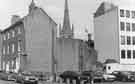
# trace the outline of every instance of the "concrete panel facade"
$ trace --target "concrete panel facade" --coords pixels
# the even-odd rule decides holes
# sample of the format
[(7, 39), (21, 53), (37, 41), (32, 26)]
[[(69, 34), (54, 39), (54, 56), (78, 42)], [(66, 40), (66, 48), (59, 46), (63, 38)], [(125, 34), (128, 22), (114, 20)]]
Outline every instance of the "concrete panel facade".
[(58, 38), (57, 41), (57, 46), (56, 44), (57, 48), (57, 51), (56, 56), (57, 54), (57, 59), (58, 63), (57, 61), (58, 65), (57, 72), (62, 72), (68, 70), (79, 71), (79, 58), (80, 54), (79, 56), (80, 52), (79, 54), (79, 49), (81, 41), (81, 40), (69, 38)]
[[(26, 46), (27, 56), (28, 54), (27, 59), (28, 63), (27, 66), (27, 70), (34, 71), (46, 72), (50, 72), (52, 68), (52, 39), (53, 37), (52, 30), (54, 30), (54, 35), (56, 39), (56, 26), (57, 26), (55, 22), (41, 9), (39, 8), (35, 8), (29, 15), (24, 18), (25, 31), (26, 37)], [(54, 41), (56, 41), (55, 38)]]
[(114, 8), (110, 11), (109, 11), (102, 15), (95, 18), (94, 19), (94, 33), (95, 47), (98, 53), (98, 60), (102, 62), (105, 62), (106, 59), (114, 59), (118, 61), (118, 62), (120, 61), (119, 52), (119, 29), (118, 14), (118, 8), (114, 7), (116, 8)]

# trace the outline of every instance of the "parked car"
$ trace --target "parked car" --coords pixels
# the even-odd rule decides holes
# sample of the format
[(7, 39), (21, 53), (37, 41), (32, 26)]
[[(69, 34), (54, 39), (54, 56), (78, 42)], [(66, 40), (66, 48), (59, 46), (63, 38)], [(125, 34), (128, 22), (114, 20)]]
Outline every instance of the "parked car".
[(112, 74), (103, 74), (104, 81), (115, 81), (116, 80), (116, 76)]
[(16, 81), (17, 75), (17, 73), (9, 72), (7, 72), (7, 80), (10, 81)]
[(100, 82), (104, 81), (103, 74), (103, 72), (101, 71), (97, 71), (95, 72), (94, 73), (93, 78), (94, 82)]
[(86, 81), (83, 83), (90, 83), (92, 79), (93, 73), (93, 71), (84, 71), (80, 74), (79, 79), (81, 81)]
[(1, 71), (0, 74), (0, 79), (2, 80), (6, 80), (7, 82), (8, 78), (8, 74), (4, 71)]
[(38, 84), (38, 78), (37, 77), (30, 73), (22, 73), (23, 79), (22, 83), (25, 84), (32, 84), (30, 83), (34, 84)]
[(16, 81), (15, 79), (16, 83), (22, 83), (23, 81), (23, 77), (22, 73), (18, 73), (16, 77)]
[(127, 71), (115, 71), (111, 73), (116, 76), (116, 80), (119, 81), (128, 82), (126, 81), (131, 81), (131, 72)]

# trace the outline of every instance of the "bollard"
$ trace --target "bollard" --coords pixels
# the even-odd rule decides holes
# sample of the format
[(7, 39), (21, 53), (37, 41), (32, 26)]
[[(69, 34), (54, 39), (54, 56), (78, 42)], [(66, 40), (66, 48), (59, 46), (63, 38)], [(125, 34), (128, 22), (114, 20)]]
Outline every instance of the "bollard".
[(91, 84), (94, 84), (94, 80), (91, 80)]
[(63, 79), (60, 78), (60, 84), (63, 84)]
[(76, 80), (72, 80), (73, 84), (76, 84)]
[(70, 84), (70, 79), (66, 79), (66, 84)]

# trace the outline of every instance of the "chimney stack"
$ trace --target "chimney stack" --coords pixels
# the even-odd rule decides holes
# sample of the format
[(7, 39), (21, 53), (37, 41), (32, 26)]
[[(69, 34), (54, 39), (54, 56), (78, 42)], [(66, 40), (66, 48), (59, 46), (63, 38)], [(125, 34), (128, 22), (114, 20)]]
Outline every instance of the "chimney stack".
[(20, 16), (16, 15), (13, 15), (11, 20), (11, 24), (15, 24), (16, 22), (20, 20)]

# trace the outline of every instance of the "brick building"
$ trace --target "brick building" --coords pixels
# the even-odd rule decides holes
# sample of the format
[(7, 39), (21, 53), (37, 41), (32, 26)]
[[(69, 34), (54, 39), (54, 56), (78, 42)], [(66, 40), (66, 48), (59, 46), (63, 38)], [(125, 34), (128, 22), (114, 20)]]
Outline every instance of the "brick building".
[(53, 51), (52, 50), (53, 46), (56, 40), (55, 41), (56, 28), (57, 24), (52, 20), (42, 8), (37, 7), (33, 1), (32, 2), (29, 7), (29, 12), (25, 17), (21, 18), (15, 15), (12, 19), (11, 26), (2, 31), (3, 40), (2, 45), (2, 69), (8, 71), (15, 71), (15, 72), (27, 70), (28, 71), (34, 71), (47, 72), (51, 72), (52, 68)]

